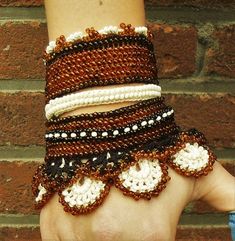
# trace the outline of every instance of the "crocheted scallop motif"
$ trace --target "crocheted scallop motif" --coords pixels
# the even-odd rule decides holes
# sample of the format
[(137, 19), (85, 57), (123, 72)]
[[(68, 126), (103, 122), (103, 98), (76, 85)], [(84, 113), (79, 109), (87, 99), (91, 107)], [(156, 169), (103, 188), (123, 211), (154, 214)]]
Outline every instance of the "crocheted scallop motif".
[(109, 185), (99, 180), (95, 180), (95, 179), (84, 176), (82, 176), (79, 178), (70, 185), (64, 189), (65, 190), (59, 192), (60, 200), (60, 201), (63, 205), (65, 210), (66, 212), (66, 210), (73, 214), (83, 213), (86, 212), (86, 213), (91, 211), (96, 207), (102, 203), (105, 197), (109, 191)]
[[(33, 191), (35, 198), (37, 208), (42, 207), (51, 197), (54, 193), (58, 192), (60, 198), (59, 200), (64, 207), (64, 210), (74, 215), (88, 213), (94, 210), (103, 203), (110, 190), (111, 186), (114, 186), (122, 191), (124, 195), (130, 196), (136, 200), (143, 199), (150, 199), (154, 196), (158, 196), (165, 187), (170, 178), (167, 171), (169, 166), (179, 173), (185, 176), (192, 176), (197, 178), (201, 176), (206, 175), (213, 169), (213, 165), (216, 159), (215, 155), (206, 144), (203, 134), (194, 129), (185, 132), (181, 132), (176, 139), (169, 140), (161, 143), (153, 141), (140, 148), (130, 152), (119, 152), (105, 153), (98, 157), (92, 159), (93, 162), (98, 160), (98, 166), (94, 166), (86, 165), (87, 163), (73, 165), (73, 171), (69, 169), (67, 164), (72, 162), (68, 160), (63, 160), (56, 165), (52, 166), (48, 163), (50, 168), (45, 164), (39, 167), (34, 178)], [(115, 170), (103, 172), (99, 169), (106, 166), (106, 158), (114, 164), (118, 163)], [(74, 163), (79, 160), (74, 159)], [(62, 176), (60, 173), (67, 174)], [(96, 171), (92, 171), (94, 167)]]
[(122, 172), (119, 176), (119, 178), (123, 180), (122, 185), (134, 192), (138, 192), (136, 191), (143, 192), (150, 191), (154, 190), (155, 186), (161, 181), (162, 177), (162, 171), (160, 165), (156, 162), (149, 160), (141, 160), (139, 163), (134, 166), (130, 167), (129, 170)]
[(209, 161), (209, 155), (207, 150), (201, 146), (198, 145), (198, 143), (192, 143), (194, 144), (187, 143), (185, 148), (181, 150), (172, 157), (174, 157), (173, 162), (181, 168), (181, 169), (189, 171), (199, 171), (204, 168), (205, 168)]
[(207, 173), (212, 170), (212, 166), (215, 162), (216, 158), (215, 154), (211, 151), (209, 147), (205, 145), (199, 145), (199, 143), (195, 142), (191, 143), (187, 142), (189, 143), (186, 143), (184, 148), (179, 151), (174, 155), (169, 159), (171, 160), (167, 163), (181, 174), (188, 176), (200, 177), (200, 176), (209, 174)]
[(160, 165), (159, 160), (143, 159), (139, 159), (138, 163), (126, 170), (119, 174), (116, 186), (122, 190), (126, 194), (135, 198), (135, 199), (144, 198), (150, 199), (152, 195), (158, 195), (161, 190), (166, 186), (164, 185), (168, 179), (167, 172), (167, 167), (162, 164)]

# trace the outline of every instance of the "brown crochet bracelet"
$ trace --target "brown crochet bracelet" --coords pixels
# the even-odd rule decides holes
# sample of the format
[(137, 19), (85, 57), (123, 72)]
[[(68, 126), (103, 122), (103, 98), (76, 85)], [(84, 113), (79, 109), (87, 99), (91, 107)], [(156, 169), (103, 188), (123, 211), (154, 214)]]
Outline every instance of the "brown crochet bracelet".
[[(89, 213), (103, 203), (111, 187), (115, 186), (125, 194), (137, 200), (141, 198), (149, 200), (154, 196), (158, 196), (165, 187), (170, 178), (167, 171), (169, 166), (182, 175), (196, 178), (208, 174), (211, 170), (216, 157), (207, 145), (204, 135), (195, 129), (183, 131), (175, 122), (172, 108), (164, 103), (164, 98), (160, 97), (141, 101), (132, 105), (114, 110), (61, 118), (54, 117), (46, 123), (46, 151), (45, 162), (39, 166), (33, 178), (32, 185), (32, 190), (35, 197), (35, 206), (40, 209), (54, 194), (58, 192), (60, 203), (64, 206), (64, 210), (74, 215)], [(153, 49), (152, 34), (146, 27), (135, 27), (121, 23), (119, 28), (111, 26), (99, 32), (92, 28), (86, 30), (88, 36), (79, 36), (78, 32), (68, 37), (60, 36), (55, 43), (50, 43), (44, 55), (46, 66), (46, 102), (63, 95), (89, 87), (133, 83), (149, 83), (158, 84), (156, 63)]]
[(89, 36), (73, 43), (67, 42), (64, 35), (57, 39), (55, 50), (53, 54), (45, 54), (44, 58), (47, 64), (46, 71), (46, 102), (57, 97), (83, 89), (88, 87), (112, 85), (128, 83), (149, 83), (158, 84), (156, 62), (152, 43), (146, 35), (136, 33), (131, 25), (127, 27), (121, 24), (124, 31), (116, 34), (100, 34), (94, 29), (88, 29)]

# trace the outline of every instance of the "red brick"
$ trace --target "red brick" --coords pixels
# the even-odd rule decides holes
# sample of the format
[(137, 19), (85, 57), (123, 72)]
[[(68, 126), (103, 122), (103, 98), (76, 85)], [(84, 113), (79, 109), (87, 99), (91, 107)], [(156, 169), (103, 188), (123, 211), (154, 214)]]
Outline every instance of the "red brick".
[(1, 227), (0, 230), (0, 235), (1, 241), (11, 241), (15, 240), (20, 241), (41, 241), (41, 239), (39, 227), (23, 227), (19, 228), (9, 227)]
[(231, 241), (231, 237), (230, 230), (228, 227), (208, 226), (198, 226), (200, 227), (194, 226), (179, 226), (177, 230), (176, 241)]
[(44, 95), (41, 93), (23, 93), (19, 92), (14, 94), (8, 94), (0, 93), (0, 121), (2, 129), (0, 133), (0, 145), (7, 145), (10, 143), (16, 145), (43, 145), (44, 141), (43, 137), (45, 132), (44, 125)]
[(235, 8), (235, 4), (234, 0), (205, 0), (190, 0), (186, 1), (174, 0), (145, 0), (145, 4), (148, 6), (165, 6), (184, 7), (188, 7), (207, 8)]
[[(175, 115), (177, 124), (186, 129), (194, 127), (203, 132), (207, 138), (210, 146), (217, 147), (233, 147), (235, 138), (234, 130), (235, 128), (235, 97), (228, 94), (216, 94), (188, 95), (185, 94), (179, 95), (168, 94), (166, 97), (166, 103), (175, 109)], [(0, 121), (2, 130), (0, 133), (0, 145), (6, 145), (10, 144), (15, 145), (44, 145), (44, 134), (45, 130), (44, 125), (44, 97), (42, 93), (28, 93), (20, 92), (13, 94), (8, 94), (0, 93)]]
[(216, 42), (218, 46), (212, 47), (207, 50), (206, 55), (206, 68), (205, 70), (207, 74), (215, 74), (228, 77), (233, 78), (235, 77), (235, 44), (234, 46), (235, 38), (235, 23), (234, 25), (226, 26), (222, 28), (217, 28), (215, 32), (214, 32), (212, 36)]
[(37, 213), (34, 208), (33, 203), (33, 198), (31, 190), (31, 182), (33, 174), (38, 166), (38, 162), (24, 162), (16, 161), (12, 162), (2, 161), (0, 163), (0, 168), (1, 172), (0, 177), (0, 190), (1, 188), (0, 197), (0, 212), (3, 213), (12, 213), (10, 214), (19, 213), (28, 214)]
[(1, 61), (0, 70), (0, 79), (35, 79), (44, 77), (44, 66), (42, 60), (42, 55), (48, 41), (47, 38), (46, 25), (41, 23), (37, 21), (15, 22), (10, 22), (0, 25), (0, 63)]
[(43, 0), (0, 0), (0, 6), (11, 6), (18, 7), (18, 6), (22, 7), (25, 6), (23, 7), (35, 6), (39, 6), (43, 5)]
[(234, 128), (235, 130), (235, 97), (231, 95), (227, 94), (220, 94), (214, 95), (210, 94), (194, 95), (189, 95), (184, 94), (180, 95), (167, 95), (166, 102), (174, 108), (175, 112), (175, 117), (177, 124), (181, 126), (184, 129), (192, 128), (193, 127), (199, 130), (204, 133), (207, 139), (210, 146), (217, 147), (234, 147), (235, 135)]
[(225, 168), (231, 175), (235, 176), (235, 159), (232, 161), (223, 161), (221, 162), (222, 164)]
[[(193, 27), (185, 27), (173, 25), (157, 24), (152, 23), (148, 23), (148, 25), (153, 32), (155, 37), (154, 39), (154, 43), (156, 55), (159, 71), (159, 78), (176, 78), (190, 76), (195, 72), (196, 68), (196, 59), (197, 37), (197, 30)], [(182, 43), (184, 43), (183, 49), (182, 47)]]
[[(227, 241), (231, 241), (231, 237), (229, 228), (221, 227), (209, 226), (205, 227), (189, 226), (181, 226), (177, 228), (176, 241)], [(39, 241), (40, 239), (40, 232), (39, 228), (22, 227), (20, 228), (6, 227), (2, 227), (0, 230), (0, 236), (2, 241), (10, 241), (14, 240), (21, 241)]]

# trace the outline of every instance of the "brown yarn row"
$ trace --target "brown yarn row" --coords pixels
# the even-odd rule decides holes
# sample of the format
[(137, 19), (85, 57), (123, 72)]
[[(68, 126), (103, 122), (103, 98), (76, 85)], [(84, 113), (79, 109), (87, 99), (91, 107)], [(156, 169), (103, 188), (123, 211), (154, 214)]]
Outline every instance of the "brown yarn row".
[(149, 104), (144, 107), (133, 110), (135, 111), (130, 111), (126, 110), (126, 111), (127, 112), (118, 114), (112, 117), (93, 117), (92, 119), (82, 118), (79, 116), (72, 118), (64, 118), (63, 121), (47, 123), (47, 131), (62, 130), (67, 131), (79, 129), (94, 128), (105, 130), (108, 129), (121, 127), (134, 122), (138, 121), (143, 118), (149, 116), (154, 113), (158, 112), (165, 109), (166, 107), (165, 103), (159, 102), (161, 103), (157, 103)]
[[(55, 192), (58, 192), (60, 197), (60, 201), (64, 207), (64, 210), (74, 215), (85, 213), (88, 213), (92, 211), (102, 204), (106, 196), (107, 196), (112, 185), (114, 185), (118, 188), (123, 191), (124, 194), (132, 197), (137, 200), (141, 198), (151, 199), (151, 197), (156, 196), (166, 187), (166, 183), (170, 178), (167, 171), (167, 165), (171, 166), (174, 169), (182, 175), (187, 176), (193, 176), (197, 178), (203, 175), (207, 175), (213, 168), (213, 165), (216, 159), (216, 157), (210, 149), (205, 145), (206, 141), (204, 136), (200, 133), (193, 129), (188, 131), (182, 132), (180, 133), (178, 141), (172, 146), (170, 146), (163, 151), (156, 151), (152, 150), (148, 151), (143, 151), (143, 150), (132, 153), (133, 161), (124, 167), (121, 171), (127, 170), (130, 166), (134, 165), (142, 158), (151, 159), (155, 159), (160, 161), (159, 163), (163, 171), (162, 180), (156, 189), (153, 191), (142, 193), (136, 193), (129, 190), (122, 185), (122, 183), (118, 177), (119, 172), (114, 175), (113, 179), (109, 179), (103, 180), (106, 184), (105, 189), (97, 201), (86, 207), (79, 208), (75, 207), (69, 207), (62, 196), (62, 192), (66, 187), (70, 186), (75, 183), (81, 178), (88, 175), (91, 178), (100, 179), (100, 177), (90, 173), (85, 173), (79, 169), (77, 170), (75, 175), (69, 182), (57, 183), (53, 180), (50, 180), (44, 172), (44, 166), (40, 165), (34, 176), (32, 185), (32, 189), (35, 196), (39, 195), (38, 194), (38, 186), (40, 183), (47, 189), (47, 193), (43, 195), (42, 201), (35, 203), (35, 208), (40, 208), (44, 206)], [(179, 151), (184, 148), (187, 142), (192, 143), (197, 142), (209, 151), (209, 162), (206, 167), (199, 171), (189, 171), (182, 169), (178, 166), (171, 160), (173, 155)]]
[(144, 108), (149, 106), (150, 105), (154, 104), (159, 106), (160, 105), (165, 105), (164, 102), (165, 97), (155, 97), (157, 98), (146, 99), (148, 100), (143, 100), (128, 106), (120, 107), (120, 108), (107, 111), (100, 112), (86, 113), (79, 114), (78, 116), (72, 116), (56, 118), (52, 118), (50, 121), (46, 122), (47, 126), (49, 126), (52, 124), (68, 123), (74, 120), (79, 121), (87, 120), (91, 120), (99, 118), (107, 118), (105, 117), (113, 118), (116, 116), (122, 115), (126, 113), (127, 112), (131, 114), (140, 108)]
[(117, 47), (106, 49), (100, 49), (89, 51), (84, 51), (80, 53), (73, 53), (63, 56), (47, 67), (46, 76), (46, 102), (57, 97), (89, 87), (98, 86), (103, 86), (128, 83), (153, 83), (158, 84), (156, 63), (154, 53), (143, 47), (132, 45), (125, 46)]
[(137, 132), (130, 136), (129, 137), (121, 136), (115, 139), (116, 140), (98, 142), (95, 140), (89, 140), (89, 144), (87, 141), (81, 140), (69, 143), (64, 142), (56, 143), (47, 143), (47, 150), (46, 154), (45, 161), (49, 160), (50, 158), (61, 157), (69, 157), (91, 155), (97, 155), (106, 151), (113, 150), (123, 149), (123, 150), (137, 146), (141, 146), (148, 141), (150, 141), (154, 138), (155, 139), (161, 138), (161, 137), (175, 134), (179, 131), (178, 127), (172, 120), (168, 120), (157, 127), (146, 130), (139, 132)]
[(77, 48), (79, 44), (84, 43), (86, 43), (86, 45), (89, 45), (89, 42), (99, 41), (106, 40), (108, 36), (109, 37), (118, 37), (116, 36), (124, 37), (128, 36), (137, 37), (141, 36), (145, 38), (143, 40), (151, 42), (153, 38), (153, 34), (148, 28), (147, 31), (147, 35), (145, 36), (142, 34), (136, 32), (134, 27), (130, 24), (120, 23), (119, 28), (123, 30), (117, 34), (113, 33), (106, 33), (104, 34), (100, 33), (92, 27), (90, 28), (86, 28), (85, 31), (88, 34), (77, 40), (72, 42), (68, 41), (66, 41), (66, 39), (64, 35), (62, 35), (56, 39), (56, 45), (53, 52), (52, 53), (48, 53), (44, 50), (44, 55), (43, 57), (46, 62), (47, 63), (51, 62), (54, 59), (60, 54), (66, 51), (70, 51), (72, 49)]

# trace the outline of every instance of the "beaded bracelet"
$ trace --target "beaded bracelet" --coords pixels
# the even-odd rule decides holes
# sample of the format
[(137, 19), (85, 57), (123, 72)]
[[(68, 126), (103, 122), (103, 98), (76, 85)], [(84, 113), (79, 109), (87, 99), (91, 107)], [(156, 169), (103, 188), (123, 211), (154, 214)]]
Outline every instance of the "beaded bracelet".
[(164, 103), (164, 97), (159, 97), (150, 99), (141, 101), (128, 106), (108, 111), (89, 113), (85, 113), (78, 115), (74, 116), (74, 115), (70, 116), (57, 118), (53, 118), (46, 122), (46, 126), (47, 130), (53, 130), (60, 129), (69, 130), (72, 128), (91, 128), (96, 127), (99, 125), (103, 127), (107, 127), (107, 128), (111, 127), (112, 123), (119, 125), (121, 119), (123, 124), (128, 124), (131, 120), (135, 121), (138, 118), (146, 116), (149, 113), (153, 113), (153, 111), (158, 111), (162, 109), (168, 107)]
[[(169, 165), (182, 175), (198, 177), (205, 175), (212, 170), (212, 166), (216, 159), (216, 157), (205, 144), (204, 135), (194, 129), (182, 132), (173, 135), (169, 134), (161, 140), (156, 141), (152, 135), (152, 141), (141, 147), (130, 150), (112, 152), (108, 151), (99, 156), (88, 159), (81, 158), (69, 159), (64, 158), (51, 160), (40, 166), (35, 174), (33, 181), (33, 192), (36, 197), (36, 207), (41, 208), (51, 197), (57, 191), (65, 211), (72, 213), (73, 215), (89, 213), (101, 205), (105, 198), (108, 194), (111, 186), (115, 186), (125, 194), (137, 200), (141, 198), (150, 199), (154, 196), (158, 196), (162, 190), (166, 187), (166, 183), (170, 178), (167, 171), (167, 165)], [(106, 165), (106, 172), (97, 167), (105, 162), (110, 163), (110, 165)], [(113, 166), (116, 166), (116, 170), (112, 170)]]
[(161, 96), (161, 89), (159, 86), (152, 84), (136, 86), (126, 86), (118, 87), (111, 89), (104, 89), (88, 90), (71, 94), (51, 100), (49, 102), (45, 107), (45, 111), (47, 119), (49, 119), (53, 117), (75, 109), (79, 107), (97, 105), (101, 104), (105, 104), (116, 103), (124, 101), (132, 101), (143, 100)]
[[(149, 199), (160, 194), (170, 179), (167, 170), (169, 166), (181, 175), (198, 178), (203, 175), (207, 175), (211, 170), (216, 157), (206, 144), (206, 140), (203, 134), (195, 129), (184, 131), (175, 123), (173, 109), (165, 104), (163, 97), (149, 95), (148, 99), (144, 99), (145, 93), (138, 103), (110, 111), (98, 112), (76, 116), (58, 118), (57, 115), (75, 106), (77, 107), (86, 102), (80, 102), (79, 98), (93, 98), (95, 91), (80, 91), (88, 87), (134, 83), (142, 83), (157, 88), (158, 84), (156, 64), (152, 41), (153, 34), (145, 27), (135, 27), (121, 23), (119, 28), (111, 25), (97, 32), (94, 28), (86, 29), (87, 35), (75, 33), (66, 38), (62, 35), (54, 42), (50, 42), (44, 54), (46, 69), (46, 102), (50, 112), (47, 113), (46, 132), (45, 136), (46, 144), (46, 151), (45, 162), (39, 166), (33, 178), (32, 189), (35, 199), (35, 206), (40, 209), (57, 191), (60, 203), (64, 206), (64, 210), (75, 215), (89, 213), (103, 203), (111, 187), (115, 186), (125, 194), (137, 200), (142, 199)], [(99, 97), (112, 98), (112, 91), (121, 94), (120, 90), (112, 90), (106, 96), (104, 89)], [(98, 99), (93, 99), (86, 104), (101, 103)], [(126, 99), (124, 95), (119, 96), (118, 101)], [(142, 94), (144, 90), (136, 91)], [(130, 87), (124, 87), (125, 91)]]
[(119, 136), (127, 135), (135, 133), (137, 130), (140, 131), (152, 126), (156, 125), (161, 123), (170, 117), (173, 113), (173, 109), (166, 109), (165, 112), (152, 115), (152, 116), (145, 118), (142, 119), (134, 123), (129, 124), (121, 127), (113, 126), (113, 128), (109, 129), (102, 129), (102, 131), (99, 127), (98, 129), (91, 128), (78, 130), (77, 128), (68, 131), (64, 130), (60, 130), (58, 129), (55, 131), (47, 132), (45, 135), (46, 140), (51, 141), (49, 140), (58, 141), (70, 141), (82, 139), (100, 139), (115, 138)]
[[(63, 50), (69, 51), (72, 47), (78, 48), (79, 46), (75, 47), (74, 45), (94, 40), (100, 40), (106, 38), (106, 37), (115, 35), (115, 37), (122, 36), (126, 37), (129, 36), (146, 36), (148, 40), (152, 40), (153, 36), (153, 35), (147, 27), (143, 26), (138, 27), (134, 27), (129, 24), (121, 23), (119, 28), (116, 26), (106, 26), (102, 29), (97, 31), (92, 27), (85, 30), (86, 34), (84, 34), (81, 32), (76, 32), (68, 36), (66, 40), (64, 36), (63, 38), (64, 42), (62, 42), (57, 39), (57, 41), (51, 41), (47, 47), (44, 53), (44, 58), (47, 62), (48, 61), (52, 59)], [(86, 45), (82, 47), (88, 47), (88, 45)], [(117, 39), (114, 39), (114, 44)], [(128, 39), (125, 40), (128, 41)]]
[(151, 34), (148, 30), (147, 36), (140, 31), (135, 32), (135, 28), (130, 25), (120, 24), (122, 31), (102, 33), (99, 33), (92, 28), (87, 30), (88, 35), (73, 41), (66, 41), (65, 37), (61, 36), (52, 47), (53, 51), (45, 52), (44, 58), (46, 65), (46, 87), (45, 91), (47, 104), (52, 99), (89, 87), (98, 86), (103, 86), (130, 83), (150, 83), (158, 85), (156, 62), (153, 50), (153, 45), (150, 39)]

